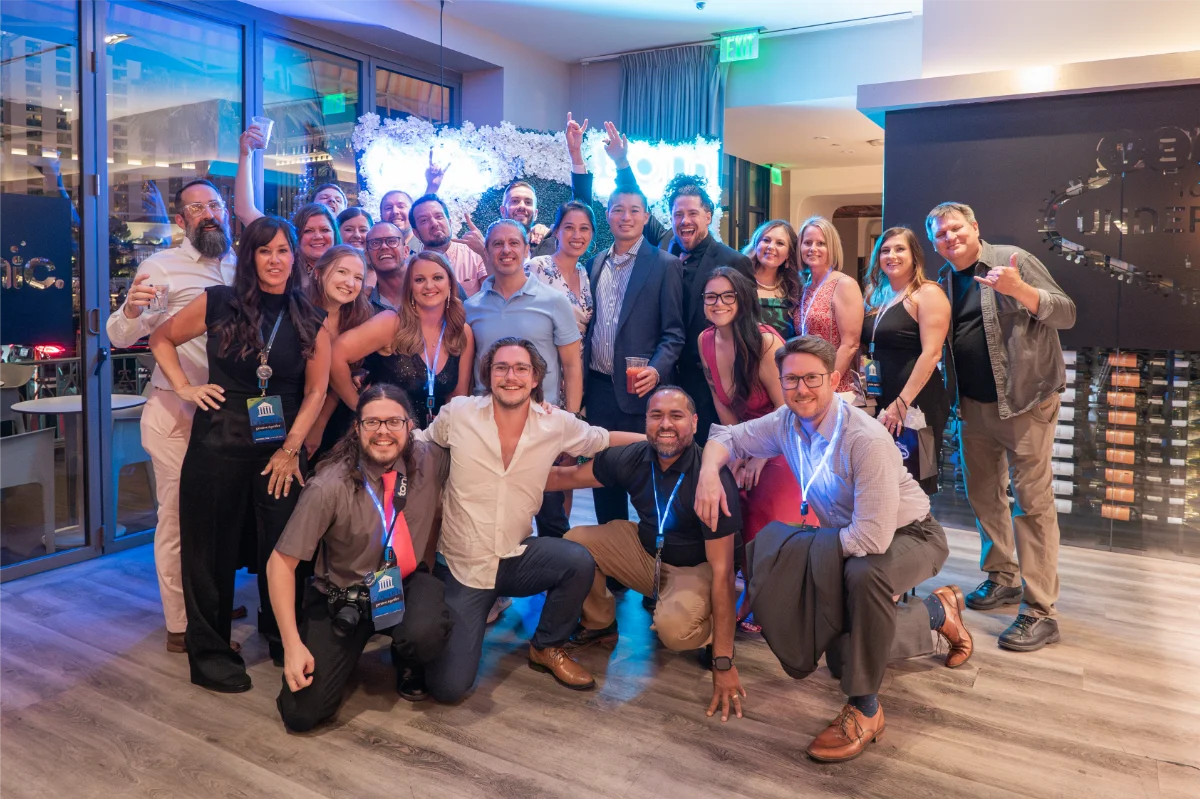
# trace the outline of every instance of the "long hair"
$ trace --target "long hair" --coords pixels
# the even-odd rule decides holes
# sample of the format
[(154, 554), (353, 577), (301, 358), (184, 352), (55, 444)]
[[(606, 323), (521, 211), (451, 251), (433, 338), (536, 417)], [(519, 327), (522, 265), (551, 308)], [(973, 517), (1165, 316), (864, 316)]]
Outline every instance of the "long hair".
[(867, 316), (878, 313), (885, 304), (894, 296), (888, 279), (881, 266), (881, 249), (889, 239), (897, 237), (903, 238), (911, 253), (913, 262), (913, 276), (904, 290), (904, 298), (909, 300), (928, 280), (924, 273), (924, 250), (915, 233), (907, 226), (898, 226), (887, 229), (876, 241), (866, 275), (864, 293)]
[(304, 293), (301, 277), (296, 266), (297, 241), (294, 229), (286, 220), (275, 216), (264, 216), (254, 221), (243, 230), (238, 246), (236, 270), (233, 285), (232, 315), (217, 322), (211, 332), (219, 338), (219, 355), (226, 356), (232, 353), (239, 358), (247, 358), (256, 353), (265, 345), (262, 330), (261, 294), (256, 259), (257, 250), (268, 245), (279, 234), (283, 232), (293, 256), (293, 264), (283, 292), (288, 297), (288, 312), (299, 340), (304, 358), (309, 359), (314, 352), (316, 336), (320, 323), (320, 315)]
[[(844, 259), (843, 247), (837, 229), (829, 219), (819, 216), (812, 216), (803, 222), (799, 229), (799, 240), (803, 240), (805, 230), (810, 227), (815, 227), (823, 233), (829, 255), (831, 271), (841, 271)], [(811, 281), (811, 271), (798, 254), (800, 270), (806, 284)]]
[(786, 294), (784, 298), (787, 314), (789, 318), (799, 306), (801, 273), (799, 259), (799, 241), (797, 233), (786, 220), (776, 219), (765, 222), (757, 228), (743, 253), (748, 256), (756, 273), (759, 267), (759, 262), (756, 254), (760, 241), (767, 233), (776, 228), (782, 228), (788, 244), (788, 255), (777, 271)]
[(567, 214), (573, 211), (578, 211), (584, 213), (592, 229), (592, 237), (589, 242), (587, 250), (591, 249), (595, 241), (596, 221), (593, 209), (588, 205), (576, 200), (570, 200), (559, 207), (552, 225), (548, 234), (551, 238), (556, 238), (559, 228)]
[[(342, 244), (339, 226), (331, 210), (324, 204), (310, 202), (299, 209), (293, 214), (292, 222), (297, 240), (301, 237), (305, 227), (312, 217), (319, 214), (324, 215), (329, 223), (332, 232), (333, 246)], [(305, 275), (312, 271), (314, 264), (308, 263), (297, 247), (295, 251), (297, 261), (300, 265)]]
[(531, 402), (542, 403), (544, 399), (543, 383), (548, 368), (546, 360), (542, 357), (533, 343), (526, 339), (515, 337), (504, 337), (494, 342), (483, 356), (480, 365), (480, 376), (483, 382), (485, 395), (491, 395), (491, 374), (496, 353), (501, 348), (509, 346), (516, 346), (523, 347), (528, 353), (532, 367), (532, 376), (534, 384), (531, 394)]
[(424, 250), (411, 256), (407, 263), (402, 290), (400, 306), (397, 310), (398, 328), (392, 347), (393, 352), (408, 355), (413, 355), (424, 352), (424, 341), (419, 312), (416, 306), (412, 287), (415, 264), (420, 261), (434, 264), (443, 270), (447, 277), (449, 292), (449, 301), (444, 310), (446, 332), (443, 343), (450, 355), (459, 355), (464, 351), (467, 340), (465, 307), (459, 295), (458, 282), (450, 264), (444, 255), (432, 250)]
[(344, 223), (360, 216), (366, 219), (369, 227), (374, 224), (372, 217), (366, 210), (358, 206), (352, 206), (346, 208), (339, 213), (336, 219), (336, 223), (339, 230)]
[[(413, 419), (413, 409), (407, 394), (400, 388), (393, 384), (381, 382), (372, 384), (363, 390), (360, 395), (355, 413), (354, 423), (321, 460), (315, 469), (319, 472), (335, 464), (344, 464), (348, 475), (353, 482), (356, 491), (362, 489), (364, 481), (360, 466), (362, 458), (362, 450), (360, 436), (360, 428), (365, 406), (375, 401), (384, 399), (393, 401), (401, 405), (411, 423)], [(415, 462), (412, 452), (413, 447), (412, 426), (410, 426), (406, 440), (400, 456), (404, 463), (406, 474), (411, 481), (415, 468)]]
[(312, 280), (307, 281), (306, 288), (309, 299), (315, 307), (324, 308), (327, 301), (325, 286), (327, 273), (335, 263), (343, 258), (353, 257), (363, 266), (364, 286), (354, 300), (341, 304), (338, 310), (338, 331), (339, 335), (360, 325), (371, 318), (373, 313), (365, 287), (365, 278), (367, 270), (363, 254), (351, 245), (339, 244), (331, 247), (315, 264), (313, 268)]
[[(713, 270), (707, 282), (723, 277), (730, 282), (736, 295), (738, 309), (730, 326), (734, 341), (733, 390), (730, 395), (730, 400), (744, 402), (748, 401), (759, 378), (758, 373), (763, 346), (763, 334), (759, 326), (759, 308), (756, 289), (751, 281), (736, 269), (722, 266)], [(711, 376), (715, 382), (719, 381), (719, 375), (715, 374)]]

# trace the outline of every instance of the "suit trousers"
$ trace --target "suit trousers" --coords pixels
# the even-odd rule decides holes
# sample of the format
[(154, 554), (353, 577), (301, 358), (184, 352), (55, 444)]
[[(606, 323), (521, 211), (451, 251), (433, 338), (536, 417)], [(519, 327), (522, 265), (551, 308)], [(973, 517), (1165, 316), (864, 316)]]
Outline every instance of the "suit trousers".
[(183, 633), (188, 625), (181, 576), (179, 494), (182, 465), (188, 448), (195, 405), (181, 400), (174, 392), (155, 387), (143, 408), (140, 422), (143, 447), (151, 458), (156, 485), (157, 521), (154, 539), (154, 556), (167, 632)]
[[(610, 431), (645, 433), (645, 416), (623, 412), (618, 404), (612, 376), (589, 369), (585, 383), (584, 399), (587, 410), (587, 422)], [(597, 522), (602, 525), (615, 520), (628, 520), (628, 493), (620, 486), (592, 488)]]
[(843, 587), (845, 599), (844, 632), (826, 653), (827, 665), (847, 696), (861, 696), (879, 692), (888, 662), (928, 654), (934, 649), (928, 611), (919, 600), (898, 605), (892, 597), (908, 591), (939, 572), (949, 553), (944, 530), (932, 516), (897, 529), (891, 544), (884, 553), (846, 559), (843, 566)]
[(455, 703), (471, 690), (479, 669), (488, 612), (497, 596), (526, 597), (546, 592), (543, 608), (531, 645), (538, 649), (561, 647), (574, 631), (595, 571), (595, 562), (586, 548), (570, 540), (537, 536), (524, 539), (525, 550), (521, 555), (500, 560), (494, 587), (489, 589), (468, 587), (457, 580), (446, 565), (439, 560), (433, 572), (446, 583), (445, 597), (453, 627), (445, 648), (426, 672), (427, 689), (438, 702)]
[[(997, 403), (982, 403), (966, 398), (961, 399), (962, 424), (960, 446), (968, 499), (977, 520), (977, 528), (982, 540), (981, 567), (995, 583), (1008, 587), (1024, 585), (1020, 613), (1038, 617), (1053, 617), (1059, 592), (1058, 559), (1060, 533), (1052, 489), (1051, 453), (1060, 400), (1057, 394), (1021, 415), (1000, 420)], [(1015, 504), (1010, 508), (1006, 494), (1010, 473)]]
[[(369, 615), (365, 615), (351, 633), (344, 636), (335, 631), (329, 611), (327, 595), (309, 584), (300, 621), (300, 636), (314, 660), (311, 685), (292, 693), (285, 676), (276, 704), (287, 729), (297, 732), (307, 731), (335, 715), (343, 700), (346, 685), (370, 638), (377, 632)], [(403, 579), (405, 612), (401, 623), (378, 632), (391, 638), (391, 656), (399, 676), (404, 668), (425, 666), (441, 653), (449, 636), (451, 624), (445, 603), (443, 583), (427, 571), (420, 570)]]
[(695, 404), (698, 420), (695, 442), (702, 447), (707, 441), (711, 425), (720, 423), (717, 414), (710, 388), (699, 361), (689, 362), (681, 358), (678, 368), (678, 383), (689, 395)]
[[(586, 547), (597, 563), (591, 589), (583, 606), (581, 622), (587, 629), (603, 629), (615, 621), (615, 599), (607, 587), (605, 577), (612, 577), (645, 597), (653, 594), (655, 557), (646, 552), (637, 536), (637, 523), (618, 520), (601, 525), (575, 527), (567, 535), (567, 540), (575, 541)], [(695, 650), (712, 641), (712, 614), (711, 599), (713, 579), (712, 567), (706, 562), (694, 566), (686, 567), (661, 564), (659, 599), (653, 611), (652, 627), (666, 648), (676, 651)]]

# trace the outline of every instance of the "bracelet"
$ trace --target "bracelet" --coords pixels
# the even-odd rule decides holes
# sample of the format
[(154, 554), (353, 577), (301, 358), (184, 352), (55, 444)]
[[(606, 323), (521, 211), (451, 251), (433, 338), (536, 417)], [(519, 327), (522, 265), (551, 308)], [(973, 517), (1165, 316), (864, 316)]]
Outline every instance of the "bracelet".
[(898, 395), (897, 398), (898, 401), (903, 404), (905, 411), (906, 411), (910, 408), (909, 403), (904, 400), (902, 396)]
[(293, 450), (291, 450), (286, 447), (281, 446), (281, 450), (287, 454), (291, 458), (297, 457), (298, 452), (298, 448)]

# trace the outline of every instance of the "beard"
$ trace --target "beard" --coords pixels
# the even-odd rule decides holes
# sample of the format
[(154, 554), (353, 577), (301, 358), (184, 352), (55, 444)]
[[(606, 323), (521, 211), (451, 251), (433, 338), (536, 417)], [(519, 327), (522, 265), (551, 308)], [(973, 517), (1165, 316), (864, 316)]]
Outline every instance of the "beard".
[(673, 441), (661, 442), (656, 439), (652, 442), (652, 445), (658, 455), (665, 459), (674, 457), (678, 455), (688, 448), (694, 442), (694, 436), (685, 436), (681, 434), (677, 434), (678, 437)]
[(505, 408), (510, 409), (518, 408), (530, 400), (531, 396), (531, 392), (525, 394), (521, 399), (513, 401), (502, 398), (500, 394), (493, 392), (493, 400)]
[(431, 248), (441, 248), (447, 246), (451, 240), (449, 236), (439, 234), (427, 240), (425, 239), (421, 239), (423, 246)]
[(231, 242), (229, 233), (224, 224), (209, 220), (201, 223), (188, 233), (188, 238), (200, 254), (206, 258), (217, 259), (223, 256), (229, 249)]
[(399, 460), (404, 457), (406, 446), (399, 446), (399, 440), (393, 436), (389, 438), (397, 444), (397, 455), (390, 457), (377, 457), (371, 447), (370, 443), (372, 439), (378, 437), (377, 433), (370, 438), (364, 439), (360, 438), (359, 446), (361, 457), (363, 460), (373, 465), (384, 468), (390, 468)]

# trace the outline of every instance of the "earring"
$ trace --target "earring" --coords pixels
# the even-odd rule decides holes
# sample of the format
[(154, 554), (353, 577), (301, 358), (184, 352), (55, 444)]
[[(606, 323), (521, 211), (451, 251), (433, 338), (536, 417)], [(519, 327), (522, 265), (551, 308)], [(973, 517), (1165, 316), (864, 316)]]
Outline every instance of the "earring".
[(448, 294), (447, 298), (445, 305), (446, 303), (446, 308), (448, 308), (450, 304), (450, 298)]

